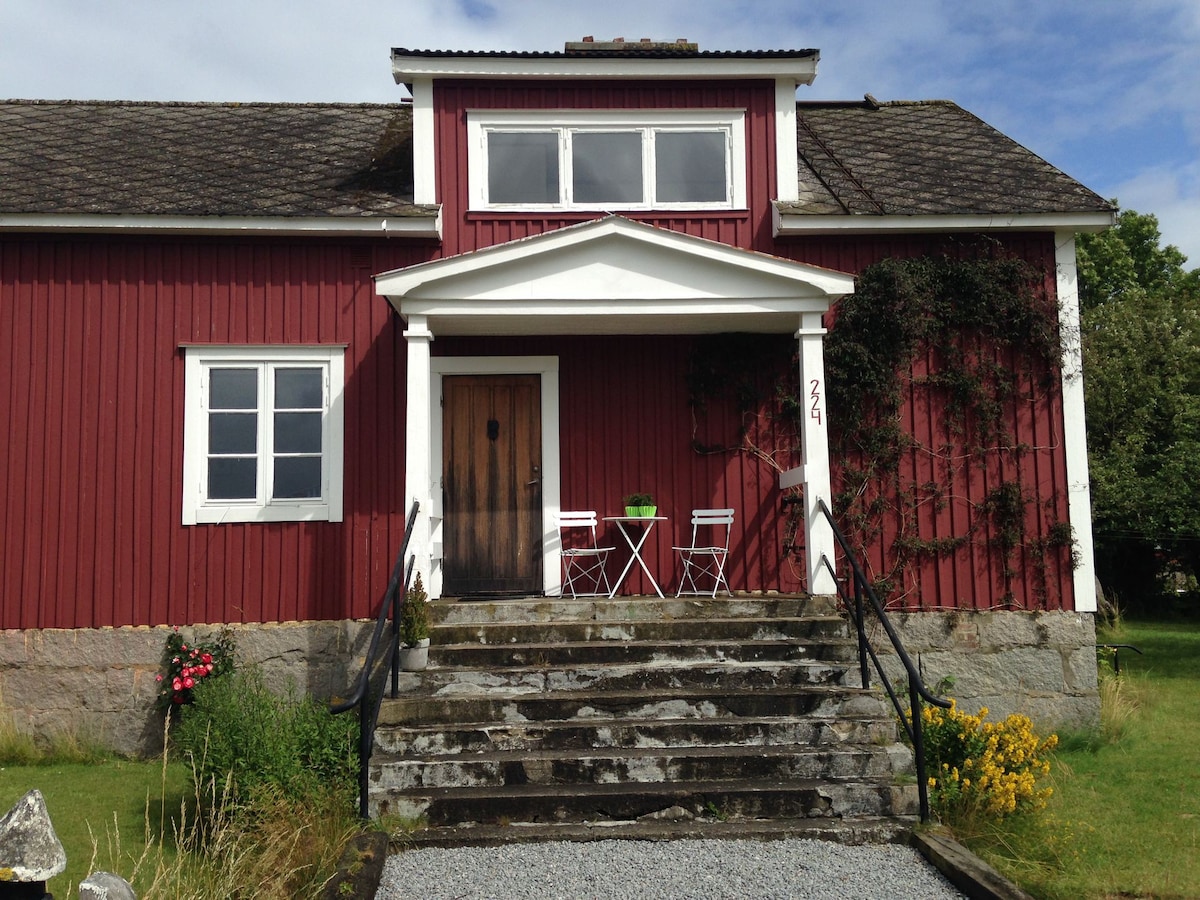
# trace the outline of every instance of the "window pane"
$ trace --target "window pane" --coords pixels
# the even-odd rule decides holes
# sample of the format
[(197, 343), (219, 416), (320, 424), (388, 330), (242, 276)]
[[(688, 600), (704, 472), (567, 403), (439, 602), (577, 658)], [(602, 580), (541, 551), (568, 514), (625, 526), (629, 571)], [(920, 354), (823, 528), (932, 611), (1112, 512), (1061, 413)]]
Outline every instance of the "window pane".
[(273, 499), (296, 499), (317, 498), (321, 497), (321, 457), (286, 457), (276, 459), (273, 492)]
[(276, 409), (321, 409), (323, 405), (322, 370), (318, 368), (275, 368), (275, 401), (274, 405)]
[(655, 139), (656, 181), (656, 201), (663, 202), (727, 202), (726, 148), (724, 132), (658, 132)]
[(210, 454), (254, 454), (257, 449), (257, 415), (244, 413), (212, 413), (209, 417), (209, 441), (208, 448)]
[(488, 136), (488, 199), (490, 203), (560, 203), (559, 174), (559, 137), (556, 132), (522, 133), (490, 132)]
[(230, 499), (254, 499), (257, 493), (256, 478), (257, 463), (255, 458), (213, 458), (208, 460), (208, 500)]
[(597, 203), (610, 202), (641, 203), (643, 199), (642, 154), (642, 134), (637, 132), (601, 133), (575, 132), (572, 138), (572, 159), (573, 201), (577, 203)]
[(322, 449), (322, 415), (318, 412), (313, 413), (276, 413), (274, 417), (274, 453), (320, 453)]
[(209, 402), (209, 409), (254, 409), (258, 406), (257, 395), (257, 382), (258, 374), (256, 369), (212, 368), (209, 374), (210, 395)]

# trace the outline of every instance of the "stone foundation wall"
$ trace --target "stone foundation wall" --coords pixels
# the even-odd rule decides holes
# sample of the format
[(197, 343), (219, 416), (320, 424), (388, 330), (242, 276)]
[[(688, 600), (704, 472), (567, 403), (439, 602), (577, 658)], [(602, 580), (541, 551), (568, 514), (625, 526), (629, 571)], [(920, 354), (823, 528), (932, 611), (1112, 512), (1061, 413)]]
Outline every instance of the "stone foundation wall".
[[(1096, 727), (1099, 723), (1095, 622), (1092, 613), (999, 611), (952, 611), (897, 614), (890, 616), (910, 657), (919, 665), (926, 684), (934, 689), (942, 681), (953, 682), (942, 687), (941, 694), (956, 699), (960, 708), (974, 715), (982, 705), (989, 709), (989, 721), (999, 720), (1012, 713), (1026, 714), (1043, 733), (1062, 727), (1079, 728)], [(890, 650), (890, 644), (880, 630), (872, 638), (893, 684), (903, 677), (903, 668)]]
[[(931, 688), (944, 679), (953, 679), (953, 686), (943, 691), (969, 713), (987, 705), (993, 721), (1015, 711), (1029, 715), (1041, 730), (1098, 725), (1099, 715), (1094, 623), (1092, 614), (952, 611), (893, 615), (893, 621)], [(154, 709), (160, 660), (169, 627), (150, 628), (0, 631), (0, 710), (11, 714), (19, 729), (37, 734), (71, 729), (130, 755), (155, 755), (162, 747), (163, 716)], [(284, 685), (290, 678), (298, 690), (323, 699), (346, 694), (361, 665), (373, 622), (341, 621), (232, 626), (239, 664), (261, 664), (269, 683)], [(882, 634), (873, 635), (893, 684), (904, 672)], [(214, 625), (180, 629), (190, 639), (215, 632)]]
[[(134, 628), (15, 630), (0, 631), (0, 714), (11, 714), (17, 729), (38, 735), (67, 731), (97, 740), (126, 755), (154, 755), (162, 749), (163, 718), (154, 705), (159, 686), (155, 679), (170, 627)], [(228, 626), (234, 636), (237, 664), (260, 664), (270, 684), (286, 685), (290, 679), (298, 691), (324, 699), (348, 692), (369, 642), (373, 622), (341, 621)], [(217, 632), (221, 626), (198, 626), (179, 629), (190, 640)]]

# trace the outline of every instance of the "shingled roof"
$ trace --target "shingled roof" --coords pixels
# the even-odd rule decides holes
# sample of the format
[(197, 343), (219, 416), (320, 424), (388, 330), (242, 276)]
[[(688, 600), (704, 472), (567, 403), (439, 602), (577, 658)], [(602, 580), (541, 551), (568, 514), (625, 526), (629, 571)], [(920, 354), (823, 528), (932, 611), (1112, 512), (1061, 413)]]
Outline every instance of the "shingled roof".
[(0, 213), (289, 217), (340, 217), (433, 215), (437, 210), (413, 205), (411, 106), (404, 105), (344, 104), (78, 102), (0, 101)]
[(799, 202), (778, 204), (781, 211), (791, 214), (872, 216), (893, 215), (1005, 215), (1107, 212), (1112, 208), (1107, 201), (972, 114), (950, 101), (894, 102), (880, 103), (870, 98), (858, 103), (801, 103), (797, 104), (800, 195)]
[[(412, 108), (403, 104), (280, 104), (0, 101), (0, 214), (288, 217), (433, 217), (437, 208), (413, 204)], [(800, 201), (778, 204), (788, 217), (823, 216), (924, 216), (1109, 212), (1108, 202), (952, 102), (876, 102), (798, 104)]]

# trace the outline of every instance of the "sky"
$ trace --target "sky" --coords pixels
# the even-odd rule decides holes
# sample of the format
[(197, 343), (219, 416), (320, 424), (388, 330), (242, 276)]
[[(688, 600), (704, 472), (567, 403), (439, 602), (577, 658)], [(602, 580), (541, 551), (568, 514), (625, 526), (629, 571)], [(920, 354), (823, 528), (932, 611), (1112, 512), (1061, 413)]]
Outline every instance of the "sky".
[(798, 91), (799, 99), (855, 100), (870, 92), (878, 100), (951, 99), (1106, 198), (1158, 218), (1164, 244), (1174, 244), (1188, 256), (1187, 268), (1200, 268), (1200, 0), (719, 0), (165, 0), (0, 0), (0, 97), (38, 99), (397, 102), (406, 92), (391, 79), (390, 49), (560, 51), (565, 43), (585, 37), (695, 41), (702, 50), (819, 49), (821, 56), (816, 81)]

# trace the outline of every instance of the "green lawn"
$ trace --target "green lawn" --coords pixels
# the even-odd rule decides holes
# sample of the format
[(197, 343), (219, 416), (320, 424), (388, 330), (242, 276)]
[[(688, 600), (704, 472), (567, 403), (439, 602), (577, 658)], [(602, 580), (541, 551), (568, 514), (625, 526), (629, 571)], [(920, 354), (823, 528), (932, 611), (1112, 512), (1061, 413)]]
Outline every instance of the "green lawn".
[(1027, 860), (1042, 858), (1045, 864), (1037, 868), (991, 860), (1038, 898), (1200, 898), (1200, 625), (1126, 622), (1117, 634), (1100, 636), (1101, 641), (1136, 645), (1143, 655), (1121, 651), (1122, 693), (1137, 703), (1121, 738), (1092, 749), (1068, 749), (1057, 753), (1055, 792), (1047, 811), (1067, 840), (1047, 855), (1048, 838), (1034, 830), (1017, 836), (1009, 851)]
[[(76, 897), (79, 883), (96, 868), (126, 874), (145, 847), (147, 822), (157, 840), (164, 809), (168, 820), (177, 818), (182, 798), (191, 794), (191, 776), (184, 766), (172, 763), (164, 772), (161, 761), (144, 762), (115, 760), (101, 763), (30, 766), (0, 766), (0, 811), (6, 811), (30, 790), (37, 789), (43, 794), (52, 824), (67, 854), (67, 871), (48, 882), (48, 890), (57, 897)], [(99, 853), (93, 866), (93, 839)], [(164, 832), (169, 836), (173, 830), (169, 821)], [(118, 856), (125, 864), (118, 865)]]

